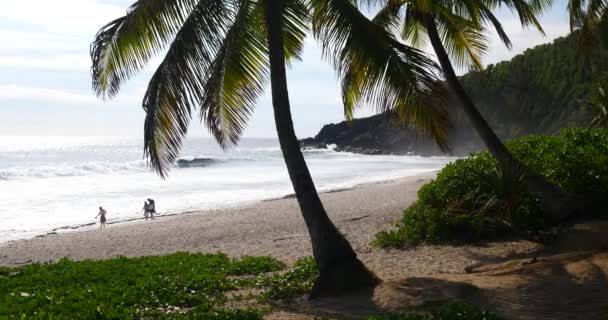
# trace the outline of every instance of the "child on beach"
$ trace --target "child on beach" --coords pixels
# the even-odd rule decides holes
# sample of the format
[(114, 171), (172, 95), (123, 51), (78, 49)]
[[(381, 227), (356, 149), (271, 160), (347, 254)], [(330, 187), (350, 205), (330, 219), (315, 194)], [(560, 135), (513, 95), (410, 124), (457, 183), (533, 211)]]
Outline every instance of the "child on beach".
[(148, 220), (149, 217), (150, 207), (147, 201), (146, 202), (145, 200), (144, 205), (142, 210), (144, 211), (144, 216), (145, 220)]
[(99, 212), (97, 216), (94, 218), (100, 217), (100, 228), (105, 228), (106, 222), (106, 217), (107, 211), (100, 206), (99, 208)]

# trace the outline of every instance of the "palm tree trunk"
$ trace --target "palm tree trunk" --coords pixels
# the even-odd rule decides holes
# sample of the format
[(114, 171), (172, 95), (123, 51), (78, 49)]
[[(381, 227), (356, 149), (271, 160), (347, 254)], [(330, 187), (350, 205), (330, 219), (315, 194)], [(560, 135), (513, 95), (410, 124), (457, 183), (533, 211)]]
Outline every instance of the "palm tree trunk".
[(426, 15), (425, 24), (430, 40), (448, 83), (460, 101), (460, 105), (492, 155), (495, 157), (507, 174), (525, 174), (528, 191), (539, 196), (541, 204), (554, 223), (558, 223), (575, 214), (581, 213), (581, 201), (558, 186), (547, 181), (544, 177), (530, 173), (520, 161), (515, 158), (501, 141), (478, 110), (473, 102), (460, 83), (452, 66), (449, 56), (445, 50), (438, 32), (436, 22), (432, 16)]
[(313, 254), (319, 270), (319, 276), (313, 287), (311, 298), (321, 295), (334, 294), (347, 290), (354, 290), (374, 285), (377, 280), (358, 259), (350, 244), (331, 222), (321, 202), (301, 150), (294, 129), (290, 109), (287, 84), (282, 29), (282, 23), (284, 0), (268, 0), (266, 7), (266, 22), (268, 33), (272, 99), (276, 128), (281, 148), (291, 181), (304, 219), (311, 239)]

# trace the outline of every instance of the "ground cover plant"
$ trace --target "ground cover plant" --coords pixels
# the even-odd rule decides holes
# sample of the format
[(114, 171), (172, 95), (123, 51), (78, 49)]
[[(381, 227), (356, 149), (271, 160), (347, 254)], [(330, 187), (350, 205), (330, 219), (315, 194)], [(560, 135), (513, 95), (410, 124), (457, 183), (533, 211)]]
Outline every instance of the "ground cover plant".
[[(236, 320), (259, 320), (272, 308), (273, 302), (290, 300), (301, 294), (308, 293), (318, 272), (313, 257), (297, 260), (291, 268), (271, 257), (245, 257), (233, 260), (222, 254), (199, 254), (177, 253), (172, 255), (135, 258), (120, 258), (96, 261), (75, 261), (63, 259), (56, 263), (38, 264), (15, 268), (0, 268), (0, 319), (19, 319), (46, 320), (69, 319), (161, 319)], [(369, 317), (368, 320), (433, 320), (448, 319), (463, 320), (494, 319), (487, 311), (463, 304), (446, 304), (407, 314), (387, 314)], [(256, 288), (254, 297), (240, 297), (244, 299), (254, 299), (256, 308), (246, 307), (240, 308), (226, 302), (236, 297), (233, 293), (248, 288)]]
[[(419, 189), (417, 202), (405, 210), (395, 229), (378, 233), (373, 244), (383, 247), (399, 247), (421, 243), (433, 243), (450, 241), (465, 242), (497, 238), (509, 235), (521, 235), (535, 237), (552, 227), (550, 219), (542, 210), (535, 195), (527, 191), (520, 176), (502, 168), (486, 151), (451, 163), (439, 172), (436, 179)], [(606, 200), (604, 195), (608, 194), (608, 129), (568, 129), (555, 136), (530, 136), (510, 141), (506, 146), (531, 169), (567, 190), (584, 197), (587, 203), (592, 204), (586, 214), (601, 218), (608, 218), (605, 208)]]
[[(74, 319), (187, 318), (204, 319), (261, 319), (260, 311), (252, 310), (223, 310), (227, 292), (238, 288), (238, 276), (259, 276), (284, 269), (286, 265), (271, 257), (247, 257), (232, 260), (223, 254), (198, 254), (178, 253), (158, 257), (122, 258), (99, 261), (73, 261), (64, 259), (52, 264), (35, 264), (15, 269), (5, 268), (0, 270), (0, 317), (18, 318), (22, 316), (26, 318), (38, 316), (43, 319), (55, 319), (59, 318)], [(299, 286), (294, 283), (288, 283), (292, 286)]]

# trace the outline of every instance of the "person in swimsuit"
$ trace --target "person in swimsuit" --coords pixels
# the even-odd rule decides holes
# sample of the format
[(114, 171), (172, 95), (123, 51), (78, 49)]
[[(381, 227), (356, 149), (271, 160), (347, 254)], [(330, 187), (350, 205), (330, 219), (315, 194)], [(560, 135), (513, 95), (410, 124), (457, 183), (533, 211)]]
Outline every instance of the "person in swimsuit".
[(97, 216), (95, 218), (99, 217), (100, 219), (100, 228), (105, 228), (106, 222), (106, 217), (107, 211), (100, 206), (99, 208), (99, 212)]
[(149, 216), (150, 209), (148, 208), (150, 207), (147, 201), (146, 202), (145, 200), (144, 205), (142, 210), (144, 211), (144, 216), (145, 220), (148, 220)]
[(154, 220), (155, 219), (154, 214), (156, 214), (155, 206), (155, 202), (153, 199), (149, 198), (148, 199), (148, 211), (150, 215), (150, 219)]

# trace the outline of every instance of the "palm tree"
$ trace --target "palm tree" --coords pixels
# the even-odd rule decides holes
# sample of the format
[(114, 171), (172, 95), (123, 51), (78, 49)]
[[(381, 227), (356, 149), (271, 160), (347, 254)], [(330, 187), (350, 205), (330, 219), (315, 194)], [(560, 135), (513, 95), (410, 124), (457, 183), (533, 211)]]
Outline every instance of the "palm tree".
[[(319, 276), (313, 287), (311, 297), (374, 285), (378, 280), (358, 259), (350, 244), (330, 220), (321, 202), (301, 151), (293, 126), (288, 95), (285, 65), (299, 58), (310, 18), (307, 6), (300, 0), (139, 0), (130, 7), (126, 14), (101, 28), (91, 46), (93, 88), (97, 95), (105, 99), (115, 97), (124, 82), (144, 67), (151, 57), (168, 47), (165, 57), (151, 78), (143, 100), (143, 108), (146, 112), (144, 127), (144, 154), (160, 177), (164, 177), (177, 158), (193, 112), (198, 108), (201, 118), (219, 144), (225, 149), (236, 145), (259, 96), (270, 81), (275, 122), (281, 148), (291, 181), (311, 239), (313, 254), (319, 269)], [(399, 101), (403, 108), (409, 102), (423, 101), (431, 92), (430, 85), (437, 81), (433, 73), (434, 63), (417, 50), (397, 43), (390, 34), (367, 20), (353, 8), (357, 15), (337, 15), (334, 20), (342, 27), (336, 31), (337, 25), (323, 26), (325, 32), (337, 32), (356, 41), (368, 41), (370, 36), (394, 43), (401, 51), (386, 52), (393, 58), (393, 65), (403, 72), (393, 75), (400, 87), (384, 90), (382, 85), (369, 89), (377, 95), (393, 90), (391, 100), (379, 101), (389, 103)], [(429, 107), (428, 112), (402, 120), (412, 121), (432, 134), (440, 144), (445, 145), (445, 114), (440, 110)], [(352, 55), (361, 62), (366, 57), (356, 52)], [(371, 32), (358, 25), (364, 19)], [(358, 37), (355, 33), (365, 31), (367, 36)]]
[(589, 58), (589, 55), (594, 48), (597, 48), (597, 44), (602, 43), (604, 44), (608, 42), (607, 34), (608, 28), (608, 0), (569, 0), (568, 7), (571, 31), (578, 31), (579, 45), (579, 49), (582, 53), (581, 57), (585, 59)]
[[(511, 43), (500, 22), (491, 11), (502, 5), (516, 12), (523, 26), (531, 25), (543, 31), (535, 16), (551, 3), (551, 0), (435, 0), (381, 0), (383, 6), (373, 19), (375, 23), (388, 31), (401, 34), (402, 38), (416, 46), (422, 46), (428, 36), (447, 82), (459, 101), (461, 109), (467, 116), (492, 155), (497, 159), (503, 169), (514, 174), (526, 173), (526, 183), (529, 191), (540, 196), (542, 204), (555, 222), (561, 221), (577, 210), (577, 204), (573, 196), (554, 184), (550, 183), (543, 177), (530, 173), (520, 161), (514, 157), (501, 141), (479, 111), (459, 81), (452, 65), (453, 59), (459, 67), (470, 67), (482, 70), (481, 57), (487, 49), (487, 37), (484, 33), (488, 25), (492, 26), (497, 32), (501, 40), (510, 48)], [(358, 92), (358, 85), (348, 78), (364, 77), (364, 73), (357, 64), (352, 64), (346, 68), (348, 76), (343, 77), (343, 92)], [(345, 109), (348, 116), (356, 105), (345, 99)], [(375, 5), (379, 2), (368, 1)]]
[(589, 108), (593, 111), (598, 114), (594, 117), (588, 127), (591, 128), (606, 126), (608, 125), (608, 75), (604, 75), (596, 83), (594, 91), (591, 96), (589, 103)]

